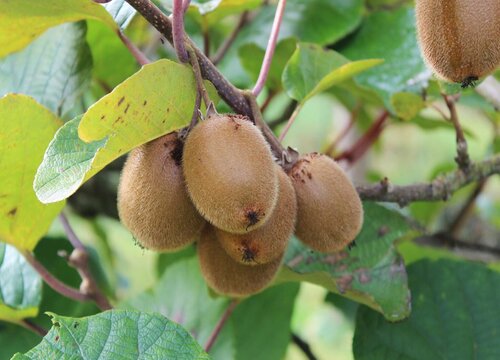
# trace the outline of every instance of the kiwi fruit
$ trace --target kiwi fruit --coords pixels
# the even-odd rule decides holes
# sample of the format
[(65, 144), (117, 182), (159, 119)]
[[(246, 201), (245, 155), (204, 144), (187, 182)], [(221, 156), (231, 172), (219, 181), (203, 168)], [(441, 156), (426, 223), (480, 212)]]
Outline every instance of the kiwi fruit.
[(211, 225), (207, 224), (203, 230), (198, 245), (198, 252), (201, 271), (208, 285), (217, 292), (221, 294), (233, 297), (242, 297), (257, 293), (265, 288), (274, 278), (280, 266), (283, 254), (271, 262), (263, 265), (251, 266), (244, 265), (231, 258), (224, 250), (221, 246)]
[(334, 160), (327, 156), (316, 153), (312, 153), (301, 157), (293, 167), (288, 171), (296, 193), (298, 206), (296, 229), (296, 235), (301, 241), (314, 250), (322, 252), (333, 252), (340, 251), (352, 242), (361, 229), (363, 218), (363, 210), (361, 201), (357, 192), (347, 175)]
[(279, 184), (279, 192), (276, 206), (269, 220), (261, 227), (246, 234), (235, 234), (221, 230), (215, 229), (217, 238), (228, 255), (238, 262), (247, 265), (256, 265), (268, 263), (278, 258), (284, 252), (289, 239), (293, 233), (296, 218), (297, 208), (295, 192), (290, 179), (281, 168), (280, 166), (276, 165), (276, 170), (278, 174)]
[(418, 37), (423, 56), (427, 63), (439, 77), (452, 82), (462, 83), (463, 87), (494, 71), (500, 64), (500, 0), (416, 0), (416, 18)]
[(181, 164), (182, 150), (183, 144), (176, 133), (171, 133), (131, 150), (123, 169), (118, 190), (118, 210), (121, 221), (132, 233), (140, 245), (146, 248), (158, 251), (174, 251), (193, 243), (197, 238), (205, 222), (192, 203), (185, 188)]
[(277, 201), (278, 187), (278, 180), (270, 148), (259, 129), (244, 116), (236, 115), (220, 115), (215, 113), (209, 116), (192, 129), (186, 139), (183, 156), (183, 167), (187, 188), (193, 202), (198, 210), (210, 223), (223, 230), (234, 233), (246, 233), (263, 225), (270, 216)]

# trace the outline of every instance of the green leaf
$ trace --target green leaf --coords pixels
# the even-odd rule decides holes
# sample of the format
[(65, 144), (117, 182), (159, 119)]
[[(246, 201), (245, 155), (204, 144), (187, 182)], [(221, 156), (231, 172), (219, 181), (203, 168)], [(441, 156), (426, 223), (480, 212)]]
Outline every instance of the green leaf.
[[(266, 82), (266, 86), (272, 91), (279, 91), (282, 87), (281, 79), (283, 70), (287, 62), (296, 49), (296, 39), (290, 38), (281, 41), (277, 44), (269, 72)], [(243, 66), (252, 78), (253, 82), (257, 80), (259, 75), (262, 62), (264, 57), (265, 51), (255, 44), (248, 44), (241, 47), (238, 52), (240, 60)]]
[(382, 62), (381, 60), (375, 59), (352, 62), (336, 52), (332, 50), (327, 50), (315, 44), (299, 43), (295, 52), (288, 62), (283, 72), (283, 84), (289, 96), (299, 101), (304, 102), (315, 95), (360, 73)]
[(60, 115), (65, 113), (73, 107), (76, 100), (88, 86), (92, 67), (92, 60), (89, 48), (85, 40), (86, 32), (86, 26), (84, 22), (59, 25), (49, 30), (23, 50), (0, 60), (0, 97), (10, 92), (23, 93), (31, 96), (55, 113)]
[(92, 1), (84, 0), (65, 0), (63, 4), (60, 0), (46, 0), (42, 1), (22, 0), (14, 1), (0, 1), (0, 58), (23, 48), (49, 28), (67, 22), (73, 22), (85, 19), (90, 19), (99, 20), (105, 23), (112, 28), (116, 30), (117, 26), (111, 17), (102, 6)]
[(24, 95), (10, 94), (0, 99), (0, 221), (0, 239), (15, 246), (20, 249), (32, 250), (40, 238), (45, 234), (54, 218), (64, 206), (64, 202), (50, 205), (41, 204), (34, 193), (32, 185), (36, 170), (42, 159), (44, 151), (57, 129), (61, 125), (61, 121), (54, 115), (30, 97)]
[[(129, 307), (131, 306), (142, 311), (153, 312), (159, 312), (165, 316), (177, 322), (190, 331), (200, 344), (205, 344), (208, 340), (216, 325), (228, 305), (228, 300), (224, 298), (212, 298), (209, 294), (208, 289), (202, 277), (196, 257), (190, 257), (176, 262), (168, 267), (159, 281), (152, 289), (128, 301), (124, 306)], [(232, 326), (225, 326), (209, 354), (215, 359), (234, 359), (232, 344)]]
[(383, 100), (388, 109), (394, 111), (391, 104), (391, 96), (399, 91), (419, 93), (426, 87), (431, 74), (426, 68), (422, 60), (417, 43), (415, 31), (414, 9), (405, 7), (395, 11), (376, 12), (368, 16), (359, 30), (348, 43), (346, 47), (340, 50), (342, 54), (350, 59), (355, 60), (370, 58), (380, 58), (385, 60), (383, 64), (356, 76), (357, 83), (368, 88), (375, 90)]
[(87, 360), (98, 359), (182, 359), (190, 360), (197, 359), (210, 359), (203, 349), (194, 340), (187, 331), (177, 324), (158, 314), (152, 314), (129, 310), (111, 310), (92, 316), (81, 318), (64, 317), (52, 313), (48, 313), (52, 318), (53, 326), (40, 344), (25, 354), (17, 354), (11, 359), (15, 360), (40, 359), (83, 359)]
[(289, 344), (291, 335), (290, 324), (293, 312), (295, 299), (298, 293), (299, 288), (298, 284), (283, 284), (278, 286), (266, 289), (265, 291), (247, 299), (237, 306), (234, 312), (230, 318), (234, 329), (236, 355), (235, 360), (251, 360), (255, 359), (266, 360), (283, 359)]
[(390, 321), (400, 320), (408, 316), (410, 312), (410, 296), (407, 284), (407, 277), (405, 267), (402, 259), (397, 253), (394, 246), (394, 241), (400, 238), (408, 231), (408, 227), (402, 216), (375, 203), (364, 203), (364, 222), (362, 230), (356, 239), (356, 246), (350, 250), (345, 250), (338, 253), (326, 254), (315, 252), (304, 246), (294, 237), (291, 242), (285, 255), (285, 264), (279, 276), (278, 281), (308, 281), (324, 287), (331, 291), (368, 306), (381, 313)]
[(34, 317), (38, 314), (38, 309), (41, 299), (42, 282), (40, 277), (36, 271), (29, 265), (21, 254), (13, 247), (7, 244), (0, 242), (0, 320), (16, 322), (27, 317)]
[(395, 93), (391, 98), (391, 103), (394, 110), (397, 116), (406, 121), (410, 120), (417, 116), (420, 111), (425, 108), (425, 103), (421, 96), (413, 93), (405, 92)]
[[(91, 50), (93, 61), (92, 75), (102, 85), (108, 88), (112, 89), (139, 70), (139, 66), (134, 58), (115, 33), (103, 24), (98, 22), (88, 22), (87, 40)], [(108, 60), (113, 58), (113, 62)]]
[[(257, 8), (261, 4), (261, 0), (221, 0), (199, 1), (194, 0), (190, 4), (190, 9), (196, 9), (199, 14), (203, 15), (204, 19), (209, 26), (216, 24), (229, 15), (237, 14)], [(192, 10), (189, 11), (192, 15)]]
[(462, 261), (441, 260), (437, 261), (422, 260), (408, 267), (409, 281), (412, 292), (412, 315), (407, 320), (394, 324), (387, 323), (382, 316), (365, 307), (359, 308), (353, 346), (354, 355), (356, 359), (477, 359), (500, 359), (500, 349), (498, 342), (500, 331), (500, 311), (499, 302), (500, 274), (481, 265)]
[[(333, 43), (344, 37), (355, 29), (361, 22), (363, 11), (363, 1), (359, 0), (353, 0), (349, 1), (341, 0), (289, 0), (286, 5), (285, 11), (280, 29), (279, 39), (294, 37), (301, 41), (325, 45)], [(266, 48), (276, 9), (276, 5), (270, 5), (264, 7), (252, 22), (242, 31), (241, 38), (245, 39), (246, 43), (254, 42), (262, 48)]]
[(124, 0), (113, 0), (109, 2), (102, 5), (108, 12), (112, 17), (121, 30), (123, 30), (127, 27), (134, 17), (137, 11), (129, 4)]
[(58, 201), (66, 198), (76, 191), (80, 185), (101, 170), (104, 166), (133, 148), (169, 132), (179, 129), (189, 123), (194, 109), (196, 87), (194, 77), (189, 67), (166, 60), (160, 60), (143, 68), (114, 89), (111, 93), (103, 97), (88, 110), (81, 119), (73, 119), (60, 129), (49, 146), (35, 178), (34, 188), (40, 201), (47, 203)]

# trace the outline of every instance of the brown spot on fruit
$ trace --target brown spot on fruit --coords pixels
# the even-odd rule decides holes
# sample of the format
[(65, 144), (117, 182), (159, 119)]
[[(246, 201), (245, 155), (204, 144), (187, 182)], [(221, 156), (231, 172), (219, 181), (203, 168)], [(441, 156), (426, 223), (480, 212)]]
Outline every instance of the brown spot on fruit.
[[(190, 131), (185, 143), (183, 157), (183, 169), (188, 190), (191, 197), (199, 212), (210, 222), (220, 229), (230, 232), (242, 234), (262, 226), (266, 222), (276, 205), (278, 190), (278, 179), (274, 168), (275, 164), (268, 144), (258, 128), (246, 118), (239, 116), (217, 114), (209, 117), (204, 121), (199, 123)], [(240, 127), (236, 134), (233, 129), (236, 122)]]

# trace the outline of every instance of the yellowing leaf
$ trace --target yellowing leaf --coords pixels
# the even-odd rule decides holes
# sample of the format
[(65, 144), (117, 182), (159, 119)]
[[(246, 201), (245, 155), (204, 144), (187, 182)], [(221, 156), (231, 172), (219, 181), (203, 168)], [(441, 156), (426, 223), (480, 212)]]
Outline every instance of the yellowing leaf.
[(24, 95), (10, 94), (0, 99), (0, 239), (15, 246), (20, 249), (32, 250), (40, 238), (45, 234), (54, 218), (60, 211), (65, 203), (59, 203), (51, 205), (44, 205), (39, 202), (32, 187), (34, 177), (38, 166), (42, 160), (45, 149), (56, 131), (62, 123), (57, 117), (30, 97)]
[[(66, 123), (57, 133), (47, 149), (43, 161), (38, 170), (34, 185), (37, 196), (45, 204), (65, 199), (77, 190), (81, 184), (101, 170), (104, 166), (133, 148), (160, 136), (186, 126), (190, 122), (194, 109), (196, 86), (191, 68), (168, 60), (161, 60), (146, 66), (119, 85), (110, 93), (89, 108), (82, 118), (76, 118)], [(216, 95), (213, 87), (210, 83), (206, 83), (209, 92), (214, 100)]]
[(99, 20), (105, 23), (112, 28), (117, 29), (117, 25), (107, 11), (100, 5), (90, 0), (9, 0), (11, 1), (2, 0), (0, 3), (0, 58), (12, 52), (20, 50), (49, 28), (67, 22), (72, 22), (84, 19), (90, 19)]

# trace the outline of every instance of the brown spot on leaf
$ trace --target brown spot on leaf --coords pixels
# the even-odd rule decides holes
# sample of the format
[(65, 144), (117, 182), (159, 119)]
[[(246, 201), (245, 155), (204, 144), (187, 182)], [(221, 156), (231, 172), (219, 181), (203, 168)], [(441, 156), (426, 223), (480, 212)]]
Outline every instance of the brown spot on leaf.
[(100, 120), (104, 120), (105, 119), (105, 115), (102, 115), (100, 118)]
[(55, 338), (56, 343), (60, 338), (58, 334)]
[(123, 95), (118, 102), (118, 104), (116, 105), (120, 106), (123, 102), (125, 99), (125, 98)]
[(125, 115), (126, 114), (130, 106), (130, 103), (128, 103), (124, 111)]
[(119, 122), (122, 118), (120, 115), (114, 122), (113, 124), (115, 124)]
[(143, 105), (144, 106), (146, 106), (147, 102), (147, 100), (144, 100)]
[(15, 207), (11, 209), (7, 214), (7, 216), (15, 216), (17, 212), (17, 207)]

